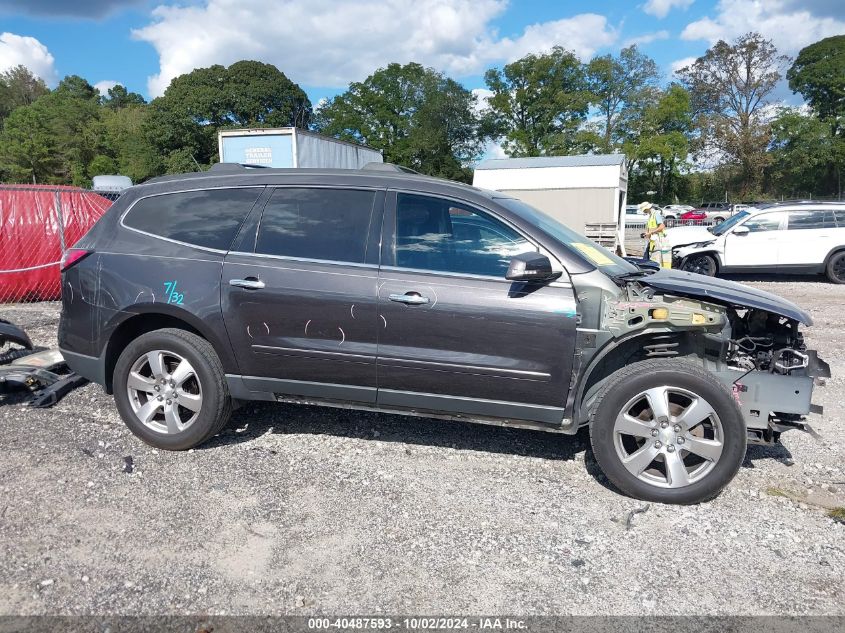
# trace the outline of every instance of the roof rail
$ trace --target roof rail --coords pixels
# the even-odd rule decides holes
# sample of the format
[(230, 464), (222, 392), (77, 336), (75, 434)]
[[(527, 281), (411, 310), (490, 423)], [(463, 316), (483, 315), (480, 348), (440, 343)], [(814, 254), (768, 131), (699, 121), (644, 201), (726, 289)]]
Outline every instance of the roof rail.
[(267, 168), (270, 166), (257, 164), (241, 163), (224, 163), (222, 162), (213, 164), (208, 171), (221, 172), (227, 172), (242, 171), (248, 169), (260, 169)]
[(391, 163), (377, 162), (368, 162), (360, 169), (370, 171), (388, 171), (413, 174), (419, 174), (419, 172), (409, 168)]

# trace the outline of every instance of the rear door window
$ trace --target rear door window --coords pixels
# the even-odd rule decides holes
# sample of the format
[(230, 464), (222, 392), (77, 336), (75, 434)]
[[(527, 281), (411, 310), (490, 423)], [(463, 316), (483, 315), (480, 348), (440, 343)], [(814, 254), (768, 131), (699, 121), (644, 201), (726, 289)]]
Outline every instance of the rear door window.
[(354, 263), (364, 263), (367, 241), (376, 193), (372, 191), (348, 189), (316, 188), (276, 188), (265, 207), (259, 229), (255, 252), (259, 254)]
[(832, 210), (820, 209), (806, 209), (808, 210), (792, 211), (788, 213), (788, 230), (801, 230), (822, 229), (835, 228), (836, 224)]
[(213, 189), (155, 195), (138, 200), (124, 217), (123, 224), (127, 227), (172, 240), (202, 247), (220, 250), (228, 250), (240, 227), (261, 192), (261, 187)]

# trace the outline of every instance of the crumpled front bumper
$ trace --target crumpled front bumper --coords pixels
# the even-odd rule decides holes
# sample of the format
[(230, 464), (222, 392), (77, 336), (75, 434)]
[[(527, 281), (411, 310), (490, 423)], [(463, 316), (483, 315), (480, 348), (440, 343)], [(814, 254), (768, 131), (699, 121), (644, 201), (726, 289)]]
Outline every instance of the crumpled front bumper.
[(824, 379), (831, 377), (830, 366), (819, 357), (815, 350), (806, 350), (807, 366), (787, 374), (758, 371), (751, 371), (737, 376), (733, 371), (732, 389), (749, 431), (749, 440), (759, 439), (763, 443), (771, 442), (774, 434), (778, 434), (786, 430), (795, 429), (805, 430), (804, 417), (811, 413), (823, 414), (823, 408), (812, 403), (814, 385), (824, 385)]

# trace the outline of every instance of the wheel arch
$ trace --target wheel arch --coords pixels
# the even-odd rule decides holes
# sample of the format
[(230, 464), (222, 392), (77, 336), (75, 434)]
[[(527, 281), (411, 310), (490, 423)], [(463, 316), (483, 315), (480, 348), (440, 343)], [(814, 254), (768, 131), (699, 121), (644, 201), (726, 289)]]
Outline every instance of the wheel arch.
[(150, 306), (136, 306), (129, 311), (119, 313), (122, 318), (117, 318), (107, 326), (111, 331), (102, 356), (106, 392), (110, 394), (113, 389), (113, 372), (119, 356), (131, 341), (146, 333), (165, 328), (176, 328), (196, 334), (210, 343), (220, 359), (225, 371), (237, 371), (236, 364), (228, 340), (221, 340), (205, 322), (186, 310), (167, 305), (155, 304)]
[[(684, 358), (698, 358), (704, 365), (706, 356), (704, 344), (693, 332), (682, 332), (660, 329), (662, 330), (640, 331), (608, 343), (590, 360), (573, 389), (569, 408), (573, 434), (580, 426), (589, 421), (592, 402), (606, 380), (619, 370), (632, 363), (653, 358), (677, 359)], [(644, 347), (655, 342), (676, 343), (671, 356), (649, 356)]]
[(841, 245), (832, 248), (825, 257), (824, 262), (824, 268), (826, 269), (831, 259), (837, 254), (845, 252), (845, 245)]
[(723, 269), (723, 263), (720, 255), (717, 251), (712, 249), (709, 249), (696, 252), (686, 256), (681, 261), (680, 267), (682, 268), (686, 261), (692, 257), (704, 255), (709, 255), (715, 260), (716, 264), (716, 275)]

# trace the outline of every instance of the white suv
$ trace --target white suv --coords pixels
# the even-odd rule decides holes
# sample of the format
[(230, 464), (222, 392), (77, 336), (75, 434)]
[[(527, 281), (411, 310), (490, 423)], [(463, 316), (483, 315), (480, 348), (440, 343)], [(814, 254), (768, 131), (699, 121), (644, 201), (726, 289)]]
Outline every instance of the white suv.
[(673, 253), (673, 265), (689, 271), (712, 276), (719, 272), (768, 272), (825, 274), (831, 282), (845, 284), (845, 203), (800, 203), (774, 205), (763, 208), (754, 208), (739, 212), (714, 227), (683, 227), (669, 230), (668, 235)]

